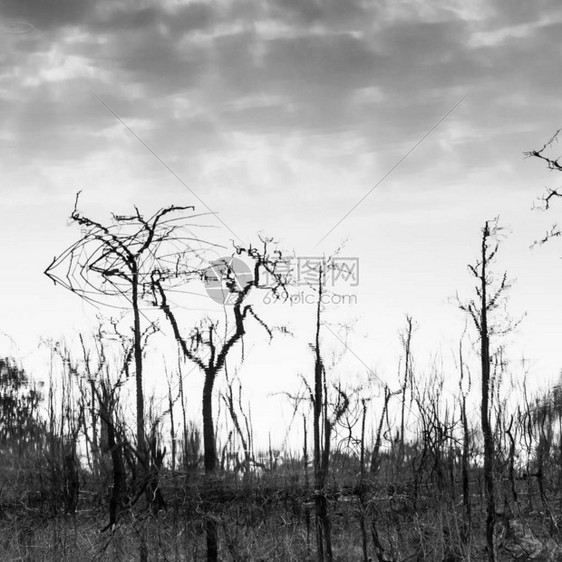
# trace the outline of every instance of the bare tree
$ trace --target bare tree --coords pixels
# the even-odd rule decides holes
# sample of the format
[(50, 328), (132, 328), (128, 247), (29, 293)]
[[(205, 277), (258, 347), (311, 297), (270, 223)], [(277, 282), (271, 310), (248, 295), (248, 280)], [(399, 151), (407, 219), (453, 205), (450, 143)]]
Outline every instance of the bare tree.
[(383, 425), (386, 418), (387, 418), (388, 406), (391, 397), (400, 393), (400, 391), (391, 391), (389, 387), (385, 383), (384, 390), (384, 397), (383, 404), (376, 433), (375, 441), (371, 455), (370, 464), (370, 473), (374, 476), (378, 471), (380, 467), (380, 450), (382, 442)]
[(495, 510), (494, 477), (494, 440), (490, 417), (490, 409), (491, 391), (490, 387), (491, 373), (491, 351), (490, 336), (498, 334), (499, 328), (497, 324), (490, 324), (490, 314), (500, 306), (503, 297), (509, 286), (506, 272), (497, 283), (492, 274), (491, 267), (499, 249), (497, 238), (500, 229), (496, 221), (486, 221), (482, 231), (480, 256), (478, 261), (473, 265), (469, 265), (469, 271), (476, 280), (476, 299), (472, 299), (466, 304), (461, 304), (460, 308), (472, 318), (477, 331), (480, 343), (481, 387), (480, 417), (484, 444), (484, 472), (485, 494), (487, 508), (486, 525), (486, 538), (489, 562), (493, 562), (495, 558), (494, 531), (496, 515)]
[[(469, 475), (470, 434), (467, 413), (467, 404), (466, 406), (467, 396), (470, 392), (471, 382), (470, 371), (465, 364), (463, 352), (463, 340), (461, 336), (459, 343), (458, 357), (459, 365), (460, 414), (463, 432), (462, 449), (462, 479), (463, 501), (465, 510), (466, 522), (465, 536), (467, 539), (471, 529), (471, 507), (470, 498)], [(465, 369), (467, 372), (468, 381), (466, 390), (463, 386), (465, 378)]]
[(93, 303), (116, 306), (133, 311), (133, 357), (135, 368), (136, 390), (136, 423), (137, 455), (142, 464), (146, 464), (147, 449), (145, 440), (143, 378), (143, 335), (141, 303), (150, 291), (151, 274), (157, 270), (161, 281), (173, 284), (184, 282), (193, 275), (193, 269), (189, 266), (188, 259), (193, 257), (193, 247), (200, 244), (187, 227), (189, 223), (196, 215), (185, 216), (185, 211), (193, 211), (193, 207), (173, 205), (159, 210), (146, 220), (136, 206), (134, 214), (127, 216), (112, 214), (112, 225), (107, 226), (84, 215), (78, 209), (79, 191), (70, 219), (81, 227), (82, 237), (52, 261), (44, 273), (55, 282)]
[(333, 429), (348, 409), (349, 405), (349, 398), (339, 385), (335, 387), (336, 395), (335, 403), (330, 406), (328, 399), (328, 386), (326, 378), (326, 371), (320, 348), (321, 341), (322, 309), (326, 269), (330, 267), (332, 263), (328, 260), (318, 265), (317, 298), (315, 333), (315, 339), (312, 348), (314, 352), (314, 390), (311, 396), (313, 407), (313, 420), (315, 495), (317, 539), (317, 558), (319, 562), (333, 560), (331, 537), (331, 525), (328, 513), (328, 502), (324, 491), (329, 470), (331, 441)]
[[(538, 159), (545, 163), (549, 171), (562, 172), (562, 165), (561, 161), (562, 156), (554, 157), (551, 154), (552, 149), (559, 140), (562, 133), (562, 129), (558, 129), (552, 137), (539, 149), (529, 151), (524, 154), (528, 157), (533, 157)], [(561, 188), (555, 188), (547, 187), (545, 193), (539, 197), (539, 205), (534, 207), (544, 210), (550, 209), (553, 200), (562, 198), (562, 192)], [(544, 235), (542, 238), (535, 242), (535, 244), (543, 244), (554, 238), (562, 236), (562, 229), (556, 222)]]
[[(249, 414), (246, 414), (242, 402), (242, 384), (236, 373), (234, 379), (230, 378), (226, 369), (225, 370), (227, 385), (225, 392), (221, 393), (221, 398), (226, 407), (226, 409), (234, 426), (235, 431), (242, 445), (243, 453), (244, 457), (242, 461), (237, 463), (236, 470), (241, 470), (245, 477), (251, 474), (250, 470), (252, 463), (256, 466), (253, 450), (253, 438)], [(235, 381), (237, 384), (237, 392), (235, 392), (234, 385)], [(260, 463), (261, 467), (265, 468), (264, 464)]]
[[(558, 129), (550, 139), (539, 149), (526, 152), (526, 156), (537, 158), (544, 162), (549, 171), (562, 172), (562, 164), (561, 162), (562, 156), (552, 156), (551, 152), (554, 146), (560, 139), (562, 133), (562, 129)], [(542, 195), (540, 199), (542, 204), (541, 207), (546, 210), (550, 209), (551, 203), (553, 199), (562, 198), (562, 189), (547, 187), (546, 193)], [(562, 229), (558, 224), (554, 224), (537, 243), (542, 245), (554, 238), (562, 236)], [(559, 460), (562, 465), (562, 453)], [(560, 478), (562, 488), (562, 475)]]
[(406, 314), (406, 325), (404, 329), (400, 334), (400, 338), (404, 354), (404, 373), (401, 391), (401, 404), (400, 425), (399, 446), (397, 462), (397, 469), (401, 470), (404, 459), (405, 425), (405, 413), (408, 387), (411, 383), (413, 375), (412, 370), (412, 337), (414, 329), (414, 322), (412, 316)]
[(237, 343), (241, 341), (246, 332), (246, 321), (252, 317), (272, 338), (272, 330), (257, 314), (247, 300), (252, 289), (264, 289), (273, 291), (276, 296), (285, 290), (284, 280), (276, 270), (283, 258), (279, 252), (269, 253), (268, 246), (270, 239), (262, 239), (262, 248), (236, 248), (235, 255), (245, 254), (253, 261), (251, 275), (240, 283), (236, 272), (228, 260), (224, 260), (226, 289), (231, 297), (227, 301), (233, 303), (232, 310), (233, 329), (228, 330), (228, 325), (224, 327), (224, 338), (219, 332), (219, 322), (206, 318), (192, 330), (187, 337), (183, 336), (175, 314), (171, 307), (159, 270), (152, 273), (152, 284), (155, 301), (164, 313), (173, 331), (174, 336), (184, 356), (197, 365), (204, 374), (204, 381), (202, 405), (203, 421), (204, 459), (205, 472), (209, 474), (216, 470), (217, 462), (213, 412), (213, 391), (217, 376), (225, 366), (228, 355)]
[[(537, 158), (544, 161), (550, 171), (562, 172), (561, 156), (554, 158), (549, 155), (548, 152), (559, 139), (562, 132), (562, 129), (558, 129), (552, 137), (538, 150), (532, 150), (525, 153), (526, 156)], [(549, 210), (552, 199), (554, 199), (562, 197), (562, 191), (559, 189), (547, 188), (545, 194), (540, 199), (544, 208)], [(555, 226), (552, 233), (547, 235), (547, 239), (553, 236), (560, 236), (562, 232)]]
[[(224, 260), (223, 266), (224, 282), (227, 295), (226, 303), (232, 303), (233, 328), (229, 333), (227, 324), (224, 328), (224, 337), (219, 332), (219, 322), (206, 318), (185, 337), (182, 334), (175, 314), (172, 309), (162, 282), (162, 276), (159, 271), (154, 271), (151, 277), (152, 286), (155, 302), (164, 313), (173, 331), (174, 336), (185, 358), (195, 363), (204, 374), (203, 394), (202, 399), (204, 461), (206, 476), (212, 475), (217, 469), (217, 455), (213, 409), (213, 391), (218, 374), (225, 368), (228, 355), (242, 339), (246, 332), (246, 321), (252, 317), (272, 338), (272, 330), (256, 313), (247, 300), (252, 289), (268, 289), (277, 295), (284, 291), (284, 281), (277, 271), (277, 267), (284, 259), (278, 250), (270, 254), (268, 248), (271, 239), (262, 239), (262, 247), (235, 248), (235, 255), (246, 254), (252, 262), (251, 275), (239, 280), (231, 260)], [(207, 561), (212, 562), (218, 560), (218, 536), (216, 523), (213, 517), (208, 517), (206, 523), (207, 547)]]

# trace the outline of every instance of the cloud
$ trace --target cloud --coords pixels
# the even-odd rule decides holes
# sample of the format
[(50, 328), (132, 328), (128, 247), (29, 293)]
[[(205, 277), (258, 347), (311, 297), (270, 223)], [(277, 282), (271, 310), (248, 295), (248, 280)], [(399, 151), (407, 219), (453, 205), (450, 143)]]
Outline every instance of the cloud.
[(380, 12), (374, 2), (370, 5), (360, 0), (328, 0), (324, 1), (314, 0), (270, 0), (266, 3), (268, 15), (274, 18), (287, 23), (305, 27), (313, 25), (329, 26), (333, 29), (347, 29), (361, 23), (364, 18), (372, 18)]
[[(455, 235), (466, 236), (468, 216), (476, 223), (480, 215), (527, 201), (533, 203), (536, 167), (520, 165), (523, 151), (541, 144), (552, 132), (561, 113), (562, 75), (557, 71), (562, 16), (556, 0), (474, 0), (400, 0), (220, 0), (204, 2), (130, 0), (0, 0), (0, 14), (5, 23), (0, 39), (0, 191), (11, 212), (4, 239), (42, 218), (41, 229), (7, 260), (15, 265), (41, 250), (41, 263), (76, 233), (54, 234), (54, 224), (62, 230), (76, 190), (84, 187), (84, 206), (105, 217), (108, 210), (129, 212), (132, 202), (143, 208), (170, 203), (194, 203), (194, 198), (161, 163), (159, 157), (237, 232), (252, 237), (260, 227), (312, 245), (416, 144), (464, 94), (466, 99), (328, 239), (329, 245), (349, 234), (365, 252), (366, 259), (381, 259), (377, 244), (408, 262), (410, 269), (397, 269), (395, 276), (409, 280), (426, 247), (445, 265), (440, 280), (449, 280), (448, 258), (460, 259), (461, 253), (441, 231), (432, 239), (427, 236), (438, 216)], [(159, 156), (155, 157), (95, 96), (100, 98)], [(396, 239), (382, 229), (381, 216), (401, 237)], [(420, 251), (412, 251), (409, 239), (414, 235)]]
[[(552, 71), (552, 62), (558, 58), (559, 11), (553, 1), (534, 4), (496, 0), (478, 14), (459, 2), (434, 2), (371, 3), (358, 0), (270, 0), (266, 2), (85, 2), (49, 0), (41, 3), (10, 0), (0, 3), (2, 16), (35, 25), (36, 32), (1, 39), (4, 48), (0, 60), (0, 103), (3, 109), (3, 144), (34, 165), (85, 160), (107, 150), (107, 140), (125, 129), (93, 96), (97, 95), (145, 141), (179, 166), (185, 161), (204, 167), (239, 151), (232, 143), (240, 137), (283, 147), (286, 139), (323, 147), (335, 162), (336, 154), (353, 150), (358, 158), (395, 159), (417, 141), (464, 94), (468, 98), (441, 130), (446, 139), (454, 126), (456, 155), (473, 154), (459, 160), (474, 166), (486, 160), (486, 151), (478, 143), (503, 131), (508, 150), (510, 132), (522, 128), (513, 120), (527, 114), (541, 128), (547, 121), (543, 109), (557, 106), (562, 77)], [(452, 157), (448, 146), (432, 145), (437, 160)], [(295, 149), (290, 158), (304, 157), (303, 152)]]
[(516, 25), (532, 23), (546, 17), (551, 17), (556, 14), (561, 15), (562, 9), (558, 3), (551, 0), (538, 0), (534, 2), (528, 2), (521, 0), (491, 0), (490, 7), (493, 11), (489, 21), (490, 26), (497, 27), (503, 27), (507, 25)]
[(92, 13), (96, 3), (88, 0), (42, 0), (38, 2), (35, 0), (3, 0), (0, 4), (0, 12), (3, 17), (24, 21), (38, 29), (49, 29), (71, 24), (79, 24)]
[(99, 10), (96, 16), (88, 25), (92, 28), (105, 33), (131, 30), (138, 33), (144, 30), (150, 30), (158, 28), (169, 34), (176, 40), (183, 35), (195, 31), (208, 30), (215, 21), (215, 9), (212, 3), (192, 2), (185, 4), (179, 4), (172, 8), (161, 3), (146, 6), (136, 3), (117, 3), (108, 6), (103, 10)]

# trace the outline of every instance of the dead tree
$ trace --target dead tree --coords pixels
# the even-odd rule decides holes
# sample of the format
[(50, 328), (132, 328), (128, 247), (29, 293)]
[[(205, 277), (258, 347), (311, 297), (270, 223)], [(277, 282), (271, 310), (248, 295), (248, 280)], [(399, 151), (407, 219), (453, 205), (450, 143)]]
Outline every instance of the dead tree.
[(379, 470), (381, 458), (380, 451), (382, 440), (383, 427), (385, 419), (387, 416), (389, 402), (392, 396), (394, 396), (400, 393), (400, 391), (391, 391), (387, 384), (384, 387), (384, 398), (383, 405), (376, 433), (375, 441), (371, 455), (370, 466), (370, 472), (373, 477)]
[[(562, 132), (562, 129), (558, 129), (554, 135), (538, 150), (532, 150), (525, 153), (526, 157), (533, 157), (542, 160), (550, 171), (562, 172), (561, 156), (554, 158), (547, 153), (559, 139)], [(547, 188), (545, 194), (540, 199), (542, 208), (549, 209), (553, 199), (562, 198), (562, 191), (559, 189)], [(553, 237), (557, 237), (562, 235), (562, 231), (555, 225), (550, 233), (547, 233), (546, 237), (539, 242), (544, 242)]]
[(95, 391), (97, 396), (99, 407), (99, 412), (103, 427), (105, 431), (107, 440), (107, 447), (106, 454), (110, 455), (112, 461), (113, 481), (109, 502), (109, 520), (108, 524), (102, 531), (110, 529), (114, 530), (126, 502), (127, 483), (126, 482), (126, 472), (123, 452), (124, 444), (120, 438), (117, 426), (116, 409), (116, 404), (117, 394), (108, 381), (100, 380)]
[(133, 311), (133, 358), (135, 369), (136, 391), (136, 423), (137, 455), (141, 465), (145, 465), (147, 453), (144, 419), (142, 320), (141, 304), (150, 290), (151, 273), (158, 271), (162, 283), (176, 284), (184, 282), (192, 277), (193, 271), (186, 259), (192, 257), (194, 243), (200, 243), (187, 228), (187, 221), (196, 215), (185, 216), (185, 211), (192, 211), (193, 207), (170, 206), (159, 210), (146, 220), (138, 209), (131, 216), (113, 215), (113, 223), (107, 226), (80, 213), (78, 209), (79, 191), (70, 219), (81, 227), (81, 238), (55, 258), (44, 272), (49, 278), (88, 301), (97, 304), (110, 305)]
[[(266, 330), (271, 339), (273, 331), (261, 320), (247, 300), (252, 289), (264, 289), (271, 290), (275, 297), (285, 291), (284, 279), (277, 273), (277, 267), (283, 260), (280, 252), (269, 253), (268, 246), (270, 239), (262, 239), (262, 249), (235, 247), (235, 255), (246, 254), (252, 262), (251, 275), (238, 279), (231, 260), (224, 260), (222, 269), (224, 289), (226, 294), (225, 304), (232, 304), (232, 321), (234, 325), (230, 332), (226, 324), (223, 338), (219, 332), (219, 323), (208, 318), (204, 320), (186, 336), (182, 335), (176, 316), (170, 305), (160, 272), (155, 270), (152, 275), (152, 289), (155, 303), (164, 313), (172, 329), (175, 338), (185, 358), (196, 364), (204, 375), (202, 402), (204, 461), (205, 474), (209, 477), (217, 470), (217, 454), (213, 410), (213, 391), (218, 374), (225, 368), (228, 355), (242, 339), (246, 332), (246, 322), (251, 317)], [(209, 515), (206, 524), (207, 561), (212, 562), (218, 561), (218, 533), (215, 519)]]
[(331, 562), (333, 558), (331, 539), (331, 524), (328, 513), (328, 504), (325, 492), (326, 481), (329, 473), (331, 439), (333, 430), (349, 407), (349, 399), (346, 393), (339, 386), (335, 387), (336, 400), (330, 409), (328, 401), (328, 387), (326, 377), (326, 371), (320, 348), (320, 338), (322, 322), (322, 306), (325, 283), (325, 273), (327, 268), (331, 267), (330, 259), (318, 266), (317, 296), (315, 338), (312, 348), (314, 352), (314, 385), (311, 397), (313, 408), (313, 421), (315, 496), (317, 543), (317, 558), (319, 562)]
[[(109, 521), (102, 531), (110, 530), (114, 531), (119, 521), (121, 513), (128, 507), (128, 497), (127, 474), (125, 462), (125, 451), (130, 446), (121, 427), (119, 397), (119, 388), (124, 384), (128, 367), (129, 356), (132, 352), (132, 346), (123, 347), (122, 362), (116, 377), (111, 377), (103, 329), (100, 325), (94, 339), (96, 346), (94, 355), (81, 334), (80, 341), (82, 352), (82, 358), (81, 362), (74, 361), (69, 354), (67, 360), (71, 372), (82, 381), (89, 385), (92, 395), (91, 405), (92, 415), (100, 418), (100, 443), (95, 443), (95, 447), (92, 452), (96, 457), (100, 451), (104, 455), (96, 460), (96, 464), (100, 469), (104, 459), (110, 457), (113, 483), (110, 490), (109, 501)], [(85, 391), (87, 386), (82, 387)]]
[[(526, 156), (537, 158), (545, 163), (549, 171), (562, 172), (562, 164), (561, 162), (562, 156), (552, 156), (551, 152), (554, 146), (560, 139), (562, 133), (562, 129), (558, 129), (552, 137), (538, 150), (532, 150), (525, 153)], [(562, 188), (554, 188), (546, 187), (546, 193), (542, 195), (540, 199), (541, 203), (540, 207), (546, 210), (550, 208), (552, 200), (562, 198)], [(562, 229), (558, 224), (554, 224), (549, 231), (546, 232), (542, 239), (538, 240), (535, 244), (543, 244), (554, 238), (562, 237)], [(562, 475), (561, 477), (561, 488), (562, 486)], [(561, 456), (561, 464), (562, 462), (562, 454)]]
[(491, 323), (490, 314), (501, 305), (505, 293), (510, 286), (505, 272), (499, 282), (495, 282), (491, 270), (493, 262), (499, 248), (499, 244), (496, 240), (500, 229), (495, 221), (486, 221), (482, 231), (480, 257), (475, 265), (469, 265), (469, 270), (476, 281), (475, 291), (477, 296), (466, 304), (460, 304), (460, 308), (472, 318), (477, 331), (480, 344), (481, 390), (480, 416), (484, 445), (484, 475), (485, 495), (487, 508), (486, 523), (486, 538), (489, 562), (494, 562), (495, 558), (494, 541), (494, 531), (496, 514), (495, 509), (494, 476), (494, 441), (490, 415), (490, 407), (491, 393), (490, 385), (491, 373), (491, 336), (498, 335), (501, 331), (497, 324)]
[(171, 306), (159, 270), (152, 273), (152, 285), (155, 302), (164, 313), (172, 329), (175, 338), (185, 358), (195, 363), (204, 374), (202, 405), (203, 424), (204, 460), (205, 473), (210, 474), (217, 469), (217, 455), (215, 439), (213, 408), (213, 390), (218, 375), (225, 366), (228, 355), (246, 333), (246, 321), (252, 317), (272, 338), (272, 330), (256, 313), (252, 305), (247, 302), (248, 296), (253, 289), (262, 289), (272, 291), (274, 295), (279, 296), (285, 292), (285, 280), (277, 271), (277, 266), (284, 260), (279, 252), (269, 253), (268, 246), (270, 239), (262, 239), (262, 248), (235, 248), (235, 255), (246, 254), (252, 262), (251, 275), (244, 278), (243, 283), (239, 283), (234, 270), (227, 259), (224, 263), (225, 267), (224, 277), (225, 288), (229, 294), (228, 303), (232, 303), (232, 319), (233, 327), (225, 326), (223, 338), (219, 332), (219, 322), (206, 318), (186, 336), (182, 335), (176, 316)]
[[(471, 529), (471, 507), (470, 498), (469, 475), (470, 437), (466, 403), (467, 397), (470, 391), (471, 384), (470, 371), (465, 365), (463, 353), (463, 342), (461, 337), (459, 344), (459, 373), (460, 413), (463, 432), (462, 451), (462, 479), (463, 501), (466, 519), (465, 535), (467, 539)], [(465, 367), (468, 374), (468, 381), (466, 391), (463, 387), (465, 376)]]
[[(228, 372), (225, 368), (227, 383), (227, 388), (225, 392), (221, 394), (221, 398), (224, 404), (232, 422), (236, 433), (242, 445), (244, 459), (238, 463), (236, 469), (242, 471), (244, 477), (250, 476), (252, 463), (256, 466), (260, 465), (265, 469), (264, 463), (256, 463), (253, 451), (253, 438), (249, 416), (245, 413), (242, 402), (242, 384), (239, 378), (235, 375), (237, 386), (237, 399), (234, 389), (234, 380), (228, 376)], [(240, 416), (244, 422), (243, 426), (240, 420)]]
[(412, 340), (412, 336), (414, 329), (414, 322), (412, 316), (406, 314), (406, 326), (403, 332), (400, 333), (400, 338), (404, 354), (404, 377), (402, 382), (401, 395), (400, 433), (399, 436), (399, 448), (397, 458), (397, 466), (399, 472), (402, 468), (402, 464), (404, 460), (405, 428), (405, 413), (408, 385), (412, 386), (412, 353), (411, 348)]
[[(324, 367), (320, 349), (320, 341), (322, 300), (324, 285), (324, 274), (323, 267), (320, 265), (318, 273), (318, 296), (316, 314), (316, 327), (314, 348), (314, 357), (315, 357), (314, 370), (313, 420), (314, 462), (315, 487), (317, 491), (322, 489), (324, 484), (322, 465), (321, 462), (322, 457), (321, 442), (321, 419), (324, 399), (323, 392)], [(320, 543), (319, 549), (323, 547)]]

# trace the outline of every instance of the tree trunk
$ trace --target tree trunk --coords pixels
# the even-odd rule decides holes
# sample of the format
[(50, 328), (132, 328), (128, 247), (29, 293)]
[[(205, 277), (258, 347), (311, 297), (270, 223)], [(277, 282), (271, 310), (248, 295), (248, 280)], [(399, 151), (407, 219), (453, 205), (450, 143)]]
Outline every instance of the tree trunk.
[(314, 392), (314, 427), (313, 429), (314, 433), (313, 437), (314, 441), (314, 464), (315, 486), (317, 490), (322, 487), (321, 444), (320, 426), (323, 407), (323, 397), (322, 374), (323, 369), (320, 351), (320, 333), (321, 311), (322, 285), (322, 267), (320, 269), (318, 289), (319, 289), (316, 319), (315, 352)]
[(303, 413), (303, 426), (304, 436), (303, 453), (304, 475), (305, 488), (308, 490), (309, 486), (308, 469), (308, 460), (307, 425), (306, 415)]
[(400, 472), (404, 459), (405, 420), (406, 394), (407, 390), (411, 367), (410, 368), (411, 358), (411, 343), (413, 328), (413, 320), (411, 316), (406, 316), (406, 321), (407, 325), (405, 334), (402, 335), (402, 339), (405, 357), (405, 362), (404, 377), (402, 387), (400, 425), (399, 448), (397, 458), (397, 468)]
[[(203, 421), (204, 463), (205, 475), (210, 476), (216, 471), (217, 459), (212, 403), (213, 395), (213, 389), (216, 376), (216, 371), (208, 368), (205, 372), (205, 377), (203, 391), (203, 401), (202, 405)], [(206, 538), (207, 562), (218, 562), (218, 535), (217, 526), (212, 513), (208, 514), (205, 526), (206, 530)], [(207, 492), (212, 484), (209, 480), (205, 486)]]
[(175, 428), (175, 423), (173, 409), (174, 404), (173, 403), (172, 394), (171, 383), (168, 379), (168, 400), (169, 406), (170, 428), (171, 450), (171, 471), (173, 476), (175, 475), (176, 461), (177, 444), (177, 440)]
[(203, 418), (204, 461), (205, 474), (212, 474), (216, 469), (217, 459), (215, 438), (214, 429), (213, 411), (212, 406), (213, 390), (216, 374), (214, 370), (210, 369), (205, 372), (205, 378), (203, 392), (203, 402), (202, 406)]
[[(322, 562), (331, 562), (333, 558), (331, 542), (331, 525), (328, 513), (328, 503), (324, 492), (324, 488), (329, 466), (329, 460), (331, 425), (327, 414), (325, 373), (320, 351), (321, 310), (323, 290), (323, 268), (319, 267), (319, 272), (315, 343), (314, 418), (314, 461), (316, 528), (317, 540), (317, 561)], [(324, 430), (324, 446), (322, 446), (321, 433), (321, 424)]]
[(376, 438), (372, 453), (371, 455), (370, 472), (372, 475), (376, 474), (379, 468), (380, 460), (380, 449), (382, 437), (382, 430), (388, 406), (389, 401), (392, 395), (390, 390), (386, 385), (384, 389), (385, 394), (383, 407), (377, 430)]
[(134, 353), (136, 386), (136, 424), (137, 452), (140, 463), (143, 467), (146, 467), (146, 453), (144, 423), (144, 404), (143, 381), (143, 364), (140, 315), (138, 289), (139, 282), (138, 277), (138, 272), (135, 267), (132, 276), (132, 305), (134, 317), (134, 324), (133, 328), (134, 336)]
[(365, 430), (366, 422), (367, 406), (366, 401), (363, 397), (361, 400), (362, 406), (361, 432), (360, 441), (360, 472), (361, 484), (363, 483), (365, 472)]
[(470, 437), (466, 412), (466, 399), (463, 395), (461, 405), (461, 414), (463, 429), (463, 439), (462, 462), (462, 478), (463, 500), (467, 522), (467, 533), (470, 533), (471, 521), (471, 508), (470, 499), (469, 476), (469, 465)]
[(120, 511), (122, 507), (126, 488), (126, 471), (123, 457), (122, 446), (117, 437), (114, 421), (107, 405), (107, 401), (111, 398), (105, 393), (103, 403), (100, 403), (100, 417), (106, 426), (107, 436), (107, 443), (112, 461), (113, 477), (113, 484), (109, 504), (109, 523), (105, 529), (113, 529), (118, 521)]

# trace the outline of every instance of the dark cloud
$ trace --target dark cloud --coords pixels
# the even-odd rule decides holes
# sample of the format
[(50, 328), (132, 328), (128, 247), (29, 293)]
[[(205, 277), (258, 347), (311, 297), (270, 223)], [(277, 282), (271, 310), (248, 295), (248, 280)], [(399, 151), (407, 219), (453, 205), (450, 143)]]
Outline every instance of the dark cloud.
[(375, 3), (368, 4), (361, 0), (270, 0), (266, 4), (269, 15), (278, 20), (301, 26), (322, 25), (338, 29), (347, 28), (358, 25), (362, 28), (365, 24), (365, 18), (369, 19), (374, 18), (378, 10)]
[(561, 14), (562, 8), (558, 3), (551, 0), (537, 0), (530, 2), (523, 0), (492, 0), (489, 5), (493, 11), (493, 15), (489, 23), (491, 25), (501, 27), (511, 25), (515, 25), (526, 24), (540, 20), (542, 18), (551, 16), (556, 13)]
[(31, 24), (36, 28), (40, 30), (72, 24), (79, 24), (85, 20), (95, 7), (96, 2), (87, 0), (0, 0), (0, 13), (3, 17), (18, 20), (22, 20)]
[(269, 3), (272, 10), (275, 15), (303, 24), (311, 24), (321, 19), (324, 12), (321, 2), (314, 0), (306, 0), (302, 1), (296, 0), (275, 0)]
[[(508, 35), (497, 42), (492, 35), (506, 25), (537, 21), (556, 12), (552, 2), (523, 3), (493, 0), (491, 17), (476, 24), (450, 12), (433, 19), (416, 17), (413, 7), (408, 18), (392, 17), (383, 4), (354, 0), (270, 0), (266, 2), (234, 2), (229, 4), (194, 2), (171, 5), (155, 3), (59, 1), (35, 2), (10, 0), (0, 3), (2, 15), (32, 22), (39, 29), (52, 30), (15, 38), (0, 58), (0, 69), (19, 68), (11, 89), (22, 93), (18, 101), (21, 114), (9, 124), (27, 151), (47, 154), (49, 145), (58, 147), (52, 158), (80, 157), (80, 146), (95, 150), (95, 133), (115, 124), (115, 119), (94, 101), (93, 92), (101, 96), (124, 120), (142, 120), (144, 139), (177, 153), (197, 153), (207, 147), (212, 151), (224, 148), (225, 135), (232, 131), (258, 135), (350, 135), (359, 151), (390, 150), (420, 136), (464, 94), (469, 95), (462, 116), (483, 132), (522, 112), (520, 96), (538, 96), (542, 105), (552, 104), (562, 84), (561, 74), (552, 71), (552, 62), (559, 59), (560, 22), (533, 28), (524, 38)], [(38, 71), (32, 53), (44, 53), (48, 64), (76, 55), (91, 71), (39, 87), (31, 80)], [(488, 42), (472, 44), (475, 32), (492, 33)], [(184, 113), (174, 110), (176, 99), (184, 100), (193, 109)], [(67, 24), (78, 28), (79, 34), (73, 37), (63, 31)], [(72, 144), (72, 135), (84, 135), (84, 142)], [(9, 110), (13, 100), (5, 98), (3, 104)]]
[(159, 95), (167, 96), (187, 89), (200, 83), (208, 66), (208, 51), (196, 45), (184, 48), (180, 47), (156, 29), (150, 29), (141, 34), (130, 31), (121, 33), (113, 37), (104, 45), (98, 48), (95, 63), (102, 71), (110, 72), (119, 83), (131, 87), (140, 86), (146, 96)]
[(210, 28), (218, 16), (215, 9), (211, 3), (195, 2), (180, 7), (172, 12), (168, 12), (168, 17), (167, 19), (170, 30), (176, 35), (181, 35), (196, 30), (206, 30)]
[[(376, 40), (370, 34), (356, 35), (346, 33), (305, 35), (262, 40), (253, 35), (238, 35), (218, 40), (213, 46), (217, 63), (215, 71), (221, 78), (223, 97), (216, 101), (226, 106), (220, 117), (227, 126), (248, 131), (271, 132), (277, 127), (279, 132), (334, 133), (354, 131), (372, 140), (372, 131), (384, 132), (387, 142), (400, 138), (406, 130), (415, 132), (427, 124), (427, 115), (438, 117), (460, 96), (447, 94), (456, 88), (470, 84), (479, 71), (466, 54), (467, 31), (462, 21), (415, 25), (411, 23), (397, 24), (377, 35)], [(380, 94), (373, 99), (361, 101), (363, 92), (372, 89)], [(261, 57), (257, 63), (252, 52), (261, 49)], [(239, 105), (232, 102), (240, 98), (248, 102)]]
[(291, 83), (297, 86), (293, 91), (297, 97), (301, 90), (306, 92), (313, 88), (315, 91), (331, 89), (335, 93), (374, 83), (381, 57), (369, 47), (368, 42), (349, 35), (320, 36), (280, 39), (266, 42), (264, 65), (268, 70), (268, 78), (274, 83)]
[(208, 29), (214, 21), (215, 11), (213, 5), (199, 2), (195, 2), (187, 4), (181, 4), (173, 8), (169, 8), (158, 4), (145, 7), (137, 5), (124, 5), (117, 3), (113, 9), (101, 11), (88, 25), (102, 32), (107, 33), (118, 30), (131, 30), (137, 32), (153, 29), (158, 26), (164, 29), (164, 33), (170, 33), (175, 41), (183, 35), (192, 31)]
[(149, 7), (143, 7), (139, 6), (132, 9), (117, 4), (115, 10), (106, 13), (96, 18), (92, 26), (101, 31), (107, 32), (115, 30), (130, 30), (141, 31), (153, 27), (162, 21), (164, 12), (161, 8), (153, 6)]
[[(295, 130), (328, 130), (342, 127), (341, 121), (348, 109), (349, 99), (357, 89), (376, 84), (377, 69), (381, 62), (380, 58), (369, 46), (367, 42), (345, 34), (334, 36), (315, 35), (292, 38), (261, 39), (248, 33), (218, 39), (213, 46), (215, 66), (214, 73), (218, 83), (216, 91), (212, 94), (219, 105), (225, 108), (222, 115), (237, 128), (245, 125), (246, 130), (270, 130), (277, 125), (284, 131), (291, 127)], [(250, 98), (250, 102), (238, 107), (233, 102)], [(251, 98), (257, 97), (256, 106), (252, 107)], [(271, 103), (267, 97), (277, 100)]]

